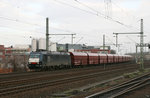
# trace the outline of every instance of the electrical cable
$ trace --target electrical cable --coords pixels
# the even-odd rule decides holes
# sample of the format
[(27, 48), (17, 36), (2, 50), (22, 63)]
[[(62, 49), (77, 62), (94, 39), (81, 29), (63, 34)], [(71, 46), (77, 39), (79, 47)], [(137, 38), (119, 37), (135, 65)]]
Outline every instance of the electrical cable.
[(80, 10), (93, 15), (97, 15), (97, 14), (90, 11), (85, 10), (75, 6), (73, 6), (64, 2), (56, 0), (53, 0), (61, 4), (66, 5), (73, 8)]
[(41, 27), (42, 26), (38, 24), (28, 23), (30, 22), (21, 21), (17, 19), (5, 18), (7, 17), (0, 16), (1, 19), (12, 21), (22, 23), (30, 25), (39, 26)]
[(77, 2), (82, 5), (96, 12), (97, 14), (97, 16), (102, 15), (103, 17), (104, 18), (108, 20), (110, 20), (124, 26), (128, 28), (133, 28), (133, 26), (129, 25), (127, 25), (117, 20), (116, 20), (109, 16), (105, 17), (107, 16), (101, 13), (102, 12), (97, 11), (94, 9), (85, 4), (81, 2), (78, 1), (80, 0), (75, 0), (73, 1)]

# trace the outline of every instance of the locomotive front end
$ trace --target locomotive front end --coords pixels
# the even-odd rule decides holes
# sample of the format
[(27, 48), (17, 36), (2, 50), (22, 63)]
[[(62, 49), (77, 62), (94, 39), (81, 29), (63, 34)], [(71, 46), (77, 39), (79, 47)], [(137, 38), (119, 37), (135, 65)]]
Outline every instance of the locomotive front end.
[(28, 63), (28, 67), (31, 69), (40, 69), (42, 67), (42, 63), (41, 58), (42, 57), (40, 53), (30, 53), (30, 55)]

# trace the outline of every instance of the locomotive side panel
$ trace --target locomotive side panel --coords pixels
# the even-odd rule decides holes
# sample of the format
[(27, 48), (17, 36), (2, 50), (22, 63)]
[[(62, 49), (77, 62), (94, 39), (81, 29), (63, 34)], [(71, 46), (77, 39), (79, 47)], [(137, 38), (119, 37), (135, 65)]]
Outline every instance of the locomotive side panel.
[(45, 54), (45, 55), (44, 59), (46, 59), (42, 61), (45, 61), (45, 65), (43, 66), (63, 66), (63, 65), (67, 66), (71, 66), (71, 59), (69, 54), (65, 53), (61, 54), (62, 53), (56, 53), (58, 54), (52, 53), (53, 54), (48, 53), (50, 54)]
[(53, 66), (55, 67), (56, 66), (62, 67), (67, 66), (71, 66), (71, 60), (70, 55), (69, 53), (65, 53), (64, 51), (64, 53), (56, 52), (32, 52), (31, 51), (29, 60), (28, 65), (28, 67), (31, 69), (38, 69), (47, 68)]

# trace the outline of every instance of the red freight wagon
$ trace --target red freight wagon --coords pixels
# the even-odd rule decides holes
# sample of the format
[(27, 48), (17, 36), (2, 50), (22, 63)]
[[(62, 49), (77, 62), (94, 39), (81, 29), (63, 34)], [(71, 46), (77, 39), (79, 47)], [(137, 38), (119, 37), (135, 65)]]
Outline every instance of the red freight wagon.
[(99, 63), (102, 64), (106, 64), (107, 62), (107, 55), (105, 54), (99, 54), (100, 60), (99, 58)]
[(87, 53), (82, 53), (74, 52), (70, 52), (71, 57), (71, 61), (72, 65), (88, 65), (88, 57)]
[(88, 64), (99, 64), (99, 55), (96, 53), (87, 53), (88, 55), (88, 60), (89, 60)]
[(123, 62), (123, 56), (119, 55), (119, 62)]
[(128, 60), (128, 56), (124, 55), (125, 59), (123, 62), (129, 61)]
[(119, 61), (119, 56), (116, 54), (114, 54), (113, 57), (114, 61), (113, 59), (114, 63), (118, 63)]
[(129, 55), (126, 55), (126, 61), (128, 61), (133, 60), (130, 58), (133, 58)]
[(122, 61), (120, 62), (125, 62), (127, 58), (125, 55), (122, 55)]
[(108, 63), (114, 63), (113, 59), (113, 55), (111, 54), (107, 54), (108, 58)]

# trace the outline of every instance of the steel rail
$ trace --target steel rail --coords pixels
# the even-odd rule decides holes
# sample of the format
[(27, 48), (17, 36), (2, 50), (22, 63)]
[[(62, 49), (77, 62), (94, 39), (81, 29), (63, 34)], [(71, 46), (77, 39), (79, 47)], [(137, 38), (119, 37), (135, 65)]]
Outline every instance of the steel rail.
[(141, 87), (141, 85), (144, 85), (142, 84), (150, 80), (149, 77), (150, 77), (150, 73), (146, 73), (148, 74), (145, 74), (141, 76), (128, 81), (120, 84), (111, 88), (105, 90), (94, 94), (86, 97), (87, 98), (114, 98), (118, 96), (120, 96), (125, 93), (128, 92), (134, 88), (139, 87), (137, 86)]
[[(54, 73), (57, 72), (57, 70), (53, 70), (53, 71), (47, 71), (46, 72), (44, 71), (44, 72), (35, 72), (33, 71), (33, 72), (21, 72), (21, 73), (20, 72), (15, 72), (16, 73), (0, 74), (0, 81), (3, 81), (4, 79), (9, 79), (12, 78), (13, 80), (15, 78), (23, 77), (23, 76), (25, 77), (30, 75), (42, 75), (42, 74), (50, 73), (50, 74), (54, 72)], [(113, 68), (118, 68), (118, 66), (112, 66)], [(130, 64), (128, 66), (130, 65), (131, 67), (133, 64), (132, 63)], [(88, 71), (89, 69), (83, 69)], [(104, 68), (101, 65), (100, 67)], [(64, 71), (64, 70), (60, 70), (60, 71)], [(87, 66), (86, 68), (88, 68)], [(92, 67), (93, 69), (94, 67)], [(108, 65), (109, 66), (109, 65)], [(126, 66), (126, 65), (125, 65)], [(91, 67), (90, 67), (91, 68)], [(109, 67), (108, 67), (109, 68)]]
[[(0, 82), (0, 90), (2, 88), (6, 88), (6, 87), (18, 84), (25, 84), (34, 82), (35, 84), (35, 81), (38, 82), (42, 80), (42, 81), (45, 80), (51, 80), (52, 77), (57, 77), (55, 76), (39, 76), (41, 77), (31, 78), (23, 79), (8, 81), (4, 81)], [(118, 68), (114, 70), (109, 71), (111, 70), (99, 72), (97, 72), (90, 74), (86, 75), (82, 75), (82, 78), (84, 76), (97, 75), (95, 74), (101, 75), (99, 74), (103, 75), (101, 74), (106, 74), (117, 71), (125, 70), (126, 69), (127, 70), (133, 68), (135, 68), (135, 66), (133, 67), (129, 67), (124, 69), (120, 69), (120, 67), (118, 70)], [(59, 77), (63, 76), (67, 76), (71, 74), (65, 74), (63, 75), (59, 75)]]
[(150, 78), (149, 78), (147, 79), (146, 79), (132, 86), (127, 89), (116, 94), (112, 96), (112, 98), (116, 98), (123, 95), (132, 91), (140, 88), (150, 84)]
[[(106, 74), (118, 71), (125, 70), (123, 69), (116, 69), (118, 70), (108, 71), (106, 72), (108, 73), (104, 72), (100, 72), (98, 73), (85, 75), (79, 76), (68, 78), (56, 80), (52, 81), (53, 80), (41, 82), (39, 83), (35, 83), (35, 82), (32, 84), (27, 84), (19, 86), (12, 87), (0, 89), (0, 96), (11, 94), (12, 94), (24, 91), (36, 89), (40, 88), (49, 87), (47, 86), (51, 87), (49, 86), (54, 86), (58, 85), (57, 86), (61, 84), (68, 84), (70, 82), (74, 82), (83, 80), (91, 78), (96, 78), (94, 77), (99, 76), (103, 74)], [(132, 68), (127, 68), (130, 69)]]

